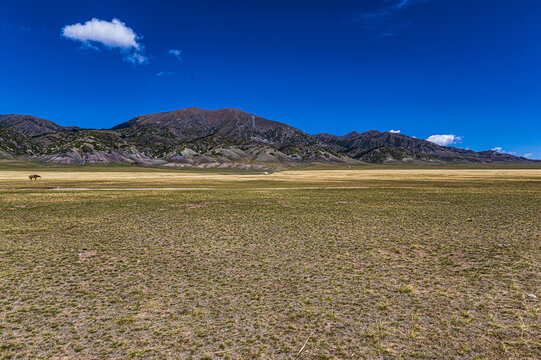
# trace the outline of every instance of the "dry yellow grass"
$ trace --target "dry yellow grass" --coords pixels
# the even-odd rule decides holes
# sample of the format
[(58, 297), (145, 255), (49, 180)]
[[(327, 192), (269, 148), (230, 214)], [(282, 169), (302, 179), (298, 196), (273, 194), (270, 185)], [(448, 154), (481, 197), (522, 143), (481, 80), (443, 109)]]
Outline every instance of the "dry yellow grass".
[(267, 175), (261, 174), (242, 174), (233, 172), (224, 174), (208, 172), (189, 172), (162, 170), (128, 171), (103, 170), (98, 172), (74, 171), (39, 171), (42, 179), (31, 182), (27, 176), (33, 172), (17, 170), (8, 170), (0, 171), (0, 187), (9, 188), (54, 188), (58, 186), (65, 187), (98, 187), (102, 186), (125, 187), (208, 187), (217, 186), (222, 187), (293, 186), (351, 186), (374, 185), (381, 183), (388, 185), (399, 183), (403, 185), (414, 185), (420, 182), (428, 183), (509, 182), (541, 182), (541, 169), (492, 169), (480, 170), (466, 169), (462, 170), (452, 169), (432, 169), (334, 170), (320, 170), (286, 171), (278, 172)]
[[(38, 172), (44, 179), (30, 182), (27, 177), (31, 171), (0, 171), (0, 359), (28, 358), (33, 359), (293, 359), (302, 348), (301, 359), (541, 359), (541, 172), (537, 170), (375, 170), (289, 171), (270, 175), (180, 172), (152, 170), (104, 169), (98, 172), (75, 170)], [(182, 187), (208, 190), (164, 191), (159, 189)], [(65, 187), (103, 190), (99, 191), (62, 191)], [(106, 188), (136, 188), (140, 191), (110, 191)]]

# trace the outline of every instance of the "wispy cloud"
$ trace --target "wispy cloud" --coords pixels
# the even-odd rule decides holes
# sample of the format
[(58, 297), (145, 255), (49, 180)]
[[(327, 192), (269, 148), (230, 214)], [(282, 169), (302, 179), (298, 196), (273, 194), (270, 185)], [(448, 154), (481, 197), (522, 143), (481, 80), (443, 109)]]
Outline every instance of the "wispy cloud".
[(429, 136), (426, 140), (437, 144), (443, 146), (447, 146), (449, 145), (458, 143), (462, 141), (462, 137), (461, 136), (457, 136), (453, 134), (445, 134), (441, 135), (433, 135)]
[(148, 58), (140, 53), (135, 52), (127, 55), (123, 58), (124, 60), (133, 64), (139, 65), (144, 64), (148, 62)]
[(395, 10), (393, 11), (398, 11), (404, 9), (429, 2), (431, 0), (384, 0), (384, 3), (386, 3), (386, 10), (390, 11)]
[(173, 75), (177, 75), (176, 74), (175, 72), (159, 72), (155, 75), (158, 77)]
[(352, 14), (349, 19), (349, 22), (353, 23), (367, 30), (374, 31), (380, 36), (387, 37), (394, 36), (411, 25), (413, 22), (406, 17), (406, 10), (429, 2), (431, 0), (380, 0), (379, 6), (368, 11), (362, 11)]
[(94, 49), (99, 49), (98, 44), (107, 49), (118, 48), (123, 55), (124, 60), (133, 64), (143, 64), (148, 62), (148, 58), (144, 55), (144, 46), (138, 41), (142, 38), (123, 22), (115, 18), (110, 21), (94, 18), (83, 24), (79, 23), (62, 27), (62, 36), (75, 41), (80, 41), (86, 47)]
[(33, 30), (29, 27), (24, 26), (20, 26), (19, 29), (21, 31), (28, 32), (26, 31), (30, 31)]
[(426, 3), (430, 0), (386, 0), (387, 3), (391, 3), (391, 6), (398, 10), (409, 7), (425, 3)]
[(399, 133), (402, 131), (400, 130), (389, 130), (390, 133)]
[(176, 58), (181, 62), (182, 62), (182, 50), (178, 49), (172, 49), (168, 51), (168, 53)]
[(532, 156), (534, 154), (532, 153), (527, 153), (523, 155), (524, 157), (528, 158)]

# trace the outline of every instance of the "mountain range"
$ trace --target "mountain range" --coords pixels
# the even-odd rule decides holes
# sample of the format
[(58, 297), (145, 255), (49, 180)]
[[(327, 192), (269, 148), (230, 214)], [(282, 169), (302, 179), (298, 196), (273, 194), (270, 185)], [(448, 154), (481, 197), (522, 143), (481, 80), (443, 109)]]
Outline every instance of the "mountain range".
[(266, 119), (235, 109), (205, 110), (197, 108), (188, 108), (170, 112), (142, 115), (109, 129), (84, 129), (76, 127), (63, 127), (51, 121), (28, 115), (0, 115), (0, 158), (17, 158), (46, 163), (69, 164), (113, 164), (120, 163), (147, 166), (214, 168), (233, 168), (257, 170), (272, 169), (308, 162), (356, 164), (364, 162), (375, 163), (403, 162), (434, 163), (453, 163), (536, 162), (529, 159), (501, 153), (492, 150), (479, 152), (442, 145), (396, 133), (372, 130), (361, 133), (355, 131), (343, 136), (328, 134), (311, 135), (286, 124)]

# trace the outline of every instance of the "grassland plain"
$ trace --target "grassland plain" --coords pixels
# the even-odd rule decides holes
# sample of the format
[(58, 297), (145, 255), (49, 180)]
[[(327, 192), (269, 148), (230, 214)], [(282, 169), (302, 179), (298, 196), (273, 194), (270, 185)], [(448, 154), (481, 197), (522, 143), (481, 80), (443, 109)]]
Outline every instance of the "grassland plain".
[[(42, 169), (42, 181), (29, 182), (28, 171), (0, 170), (0, 358), (94, 358), (293, 359), (358, 359), (415, 358), (438, 359), (537, 359), (541, 357), (540, 286), (541, 256), (541, 171), (533, 169), (446, 170), (434, 169), (294, 171), (271, 174), (207, 173), (150, 170), (138, 171), (112, 168), (100, 172)], [(199, 188), (191, 191), (162, 189)]]

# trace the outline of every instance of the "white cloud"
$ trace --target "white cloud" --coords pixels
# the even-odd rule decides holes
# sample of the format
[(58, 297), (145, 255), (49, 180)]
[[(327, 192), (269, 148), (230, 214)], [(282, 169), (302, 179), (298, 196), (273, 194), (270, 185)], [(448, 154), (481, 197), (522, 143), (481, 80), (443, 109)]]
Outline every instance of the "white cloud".
[(87, 42), (93, 41), (101, 43), (106, 46), (110, 47), (133, 48), (137, 49), (141, 46), (137, 42), (138, 36), (134, 31), (118, 19), (114, 19), (110, 22), (94, 18), (92, 20), (88, 21), (84, 24), (77, 23), (77, 24), (65, 26), (62, 30), (62, 35), (73, 40), (78, 40), (84, 43)]
[(505, 150), (501, 147), (495, 147), (490, 150), (492, 150), (497, 152), (506, 154), (515, 155), (518, 153), (514, 152), (510, 152)]
[(426, 140), (437, 144), (443, 146), (445, 146), (456, 143), (461, 142), (462, 138), (463, 137), (452, 135), (454, 134), (446, 134), (444, 135), (433, 135), (429, 136)]
[(390, 133), (399, 133), (402, 131), (400, 130), (389, 130)]
[(80, 23), (64, 26), (62, 30), (62, 36), (75, 41), (79, 41), (85, 46), (90, 48), (97, 49), (96, 44), (100, 44), (109, 49), (115, 48), (119, 48), (124, 55), (124, 60), (134, 64), (144, 64), (149, 60), (142, 54), (144, 50), (144, 46), (137, 41), (143, 37), (137, 35), (134, 31), (123, 22), (115, 18), (110, 21), (111, 22), (95, 18), (82, 24)]
[(167, 52), (171, 55), (172, 55), (180, 61), (182, 61), (182, 56), (181, 58), (182, 50), (178, 49), (172, 49)]
[(532, 156), (534, 154), (532, 153), (527, 153), (523, 155), (525, 156), (524, 157), (528, 158)]

